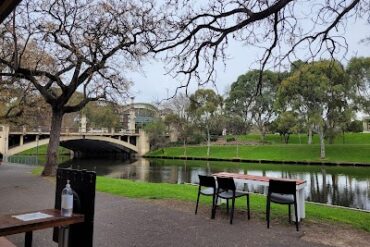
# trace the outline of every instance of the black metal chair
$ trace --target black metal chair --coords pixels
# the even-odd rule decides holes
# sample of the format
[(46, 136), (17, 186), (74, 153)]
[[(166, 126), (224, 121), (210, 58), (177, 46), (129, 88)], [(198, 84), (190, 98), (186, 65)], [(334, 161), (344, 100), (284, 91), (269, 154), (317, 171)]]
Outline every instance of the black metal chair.
[[(211, 196), (212, 196), (212, 205), (211, 216), (212, 220), (214, 218), (214, 214), (216, 198), (216, 182), (214, 177), (212, 176), (198, 175), (199, 177), (199, 183), (197, 200), (196, 205), (195, 214), (197, 214), (199, 202), (200, 195)], [(203, 189), (202, 188), (202, 187), (207, 187)]]
[(299, 227), (298, 210), (297, 206), (296, 185), (296, 181), (291, 181), (277, 180), (271, 179), (269, 181), (269, 185), (267, 199), (266, 208), (266, 212), (267, 228), (269, 228), (270, 222), (270, 203), (272, 202), (280, 204), (287, 204), (289, 209), (289, 223), (291, 223), (291, 205), (294, 204), (296, 222), (295, 220), (296, 230), (299, 231)]
[[(237, 191), (236, 188), (235, 183), (233, 178), (217, 177), (217, 189), (216, 202), (218, 198), (226, 199), (227, 203), (227, 212), (229, 212), (229, 202), (230, 198), (232, 200), (232, 204), (230, 218), (230, 224), (232, 224), (234, 212), (235, 204), (235, 199), (246, 195), (247, 201), (248, 221), (250, 218), (250, 209), (249, 196), (249, 192), (241, 191)], [(216, 205), (216, 203), (214, 208), (216, 209)], [(214, 215), (216, 212), (216, 210), (215, 211)]]

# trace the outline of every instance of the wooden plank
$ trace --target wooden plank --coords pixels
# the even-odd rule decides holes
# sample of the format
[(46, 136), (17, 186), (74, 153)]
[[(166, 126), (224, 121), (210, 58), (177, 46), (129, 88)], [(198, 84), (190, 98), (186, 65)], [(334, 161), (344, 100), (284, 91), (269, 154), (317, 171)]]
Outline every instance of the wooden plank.
[(225, 172), (220, 172), (218, 173), (213, 174), (213, 176), (224, 177), (231, 177), (237, 179), (249, 180), (254, 181), (265, 182), (269, 182), (270, 179), (275, 179), (287, 181), (296, 181), (296, 184), (299, 185), (306, 183), (306, 181), (304, 180), (298, 179), (294, 179), (276, 178), (264, 176), (260, 176), (244, 174), (231, 173)]
[[(53, 209), (46, 209), (44, 210), (34, 211), (32, 212), (18, 213), (7, 215), (0, 216), (0, 236), (3, 236), (32, 231), (37, 230), (54, 227), (64, 226), (84, 222), (84, 216), (80, 214), (74, 214), (70, 217), (65, 217), (61, 216), (60, 211)], [(22, 221), (12, 216), (23, 214), (30, 213), (40, 212), (51, 215), (53, 217), (41, 219), (29, 221)]]

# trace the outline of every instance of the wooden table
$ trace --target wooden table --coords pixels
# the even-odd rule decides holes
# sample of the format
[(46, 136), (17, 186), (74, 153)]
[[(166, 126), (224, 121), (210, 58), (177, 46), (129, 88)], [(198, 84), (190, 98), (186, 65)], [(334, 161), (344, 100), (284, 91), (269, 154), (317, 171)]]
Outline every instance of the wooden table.
[[(277, 178), (262, 176), (251, 175), (245, 174), (232, 173), (224, 172), (219, 172), (221, 173), (217, 173), (213, 174), (213, 176), (220, 177), (230, 177), (234, 179), (234, 180), (238, 182), (256, 185), (264, 186), (267, 188), (269, 185), (269, 180), (271, 179), (275, 179), (292, 181), (296, 181), (296, 189), (298, 213), (298, 221), (305, 218), (305, 196), (304, 189), (307, 185), (306, 181), (305, 180), (297, 179), (291, 179)], [(295, 220), (294, 210), (293, 212), (292, 210), (292, 219)]]
[[(58, 246), (66, 246), (67, 242), (66, 239), (68, 239), (69, 225), (80, 223), (84, 222), (84, 216), (79, 214), (74, 214), (70, 217), (65, 217), (61, 216), (60, 210), (52, 209), (41, 210), (21, 213), (15, 213), (7, 215), (0, 215), (0, 236), (3, 236), (21, 233), (25, 232), (25, 247), (32, 247), (32, 231), (44, 229), (48, 228), (59, 227), (59, 237)], [(27, 221), (23, 221), (16, 218), (13, 216), (31, 213), (36, 213), (38, 212), (46, 214), (51, 215), (51, 217), (46, 218)]]

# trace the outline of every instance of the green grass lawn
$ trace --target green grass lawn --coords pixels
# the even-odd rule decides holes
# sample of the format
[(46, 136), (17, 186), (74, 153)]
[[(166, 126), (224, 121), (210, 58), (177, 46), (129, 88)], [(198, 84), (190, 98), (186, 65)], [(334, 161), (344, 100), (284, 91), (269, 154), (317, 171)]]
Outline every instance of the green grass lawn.
[[(98, 177), (97, 182), (97, 190), (108, 193), (121, 196), (133, 198), (158, 199), (171, 199), (195, 202), (197, 193), (197, 186), (161, 183), (150, 183), (102, 177)], [(306, 203), (306, 221), (327, 221), (345, 223), (357, 228), (370, 232), (370, 213), (321, 205), (310, 203)], [(258, 217), (264, 218), (266, 198), (265, 196), (257, 194), (251, 194), (251, 213), (257, 213)], [(287, 218), (287, 206), (272, 204), (272, 213), (273, 217)], [(237, 200), (236, 207), (240, 209), (245, 209), (245, 200)], [(201, 203), (210, 205), (211, 201), (210, 197), (201, 197)]]
[[(10, 161), (16, 163), (26, 164), (31, 156), (35, 156), (34, 157), (38, 154), (38, 158), (37, 162), (36, 161), (35, 159), (30, 162), (34, 162), (38, 163), (38, 165), (42, 165), (46, 163), (47, 156), (47, 145), (42, 145), (37, 148), (33, 148), (22, 152), (17, 154), (10, 157)], [(63, 147), (59, 147), (58, 150), (58, 162), (61, 163), (70, 160), (70, 150)], [(30, 163), (33, 164), (35, 163)]]
[[(18, 154), (16, 155), (36, 155), (38, 153), (40, 155), (46, 155), (47, 153), (47, 145), (42, 145), (38, 147), (38, 151), (36, 147), (34, 148), (29, 149)], [(70, 150), (60, 146), (58, 149), (59, 156), (60, 155), (68, 155), (70, 154)]]
[[(344, 139), (342, 134), (336, 136), (333, 144), (370, 144), (370, 133), (344, 133)], [(291, 134), (289, 140), (289, 144), (307, 144), (308, 138), (307, 134)], [(239, 141), (256, 142), (260, 142), (260, 134), (251, 134), (245, 135), (241, 135), (237, 137)], [(282, 144), (282, 140), (279, 134), (267, 134), (265, 141), (271, 144)], [(319, 136), (314, 134), (313, 139), (313, 144), (319, 144)]]
[[(193, 202), (196, 202), (197, 186), (183, 184), (151, 183), (98, 176), (97, 179), (97, 190), (111, 194), (121, 196), (132, 198), (153, 199), (166, 199)], [(305, 221), (326, 222), (336, 222), (348, 224), (355, 228), (362, 229), (370, 233), (370, 213), (366, 212), (311, 203), (307, 202), (306, 205), (306, 217)], [(266, 196), (252, 193), (251, 198), (251, 207), (252, 217), (258, 217), (262, 220), (264, 219)], [(279, 217), (286, 220), (287, 216), (287, 208), (283, 205), (272, 204), (272, 213), (273, 217)], [(211, 205), (211, 197), (201, 197), (200, 203), (204, 205)], [(245, 209), (245, 200), (236, 200), (236, 208)], [(42, 168), (38, 167), (31, 172), (35, 175), (41, 174)]]
[[(263, 160), (290, 161), (322, 161), (319, 156), (320, 154), (320, 146), (318, 145), (297, 144), (281, 145), (275, 144), (277, 145), (239, 145), (239, 158), (255, 160)], [(326, 157), (325, 161), (338, 162), (357, 162), (370, 163), (370, 145), (358, 144), (348, 144), (346, 145), (336, 144), (326, 145)], [(223, 146), (211, 146), (210, 157), (218, 158), (231, 159), (237, 157), (237, 147), (234, 145), (227, 145)], [(149, 153), (146, 155), (155, 156), (172, 156), (181, 157), (184, 153), (184, 147), (169, 147), (162, 150), (157, 150)], [(187, 157), (206, 157), (207, 150), (207, 146), (192, 146), (187, 148)]]

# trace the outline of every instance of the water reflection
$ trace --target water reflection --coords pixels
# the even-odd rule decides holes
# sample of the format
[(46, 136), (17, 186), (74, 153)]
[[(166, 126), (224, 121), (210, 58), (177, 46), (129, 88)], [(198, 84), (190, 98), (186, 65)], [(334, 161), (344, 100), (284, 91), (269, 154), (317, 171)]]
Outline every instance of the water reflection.
[[(116, 178), (137, 180), (149, 182), (186, 183), (198, 183), (198, 174), (210, 174), (223, 171), (282, 178), (299, 178), (307, 181), (306, 194), (306, 200), (311, 201), (363, 209), (370, 210), (370, 168), (352, 167), (329, 167), (297, 165), (244, 164), (227, 162), (192, 161), (178, 160), (153, 160), (139, 159), (134, 161), (90, 160), (73, 160), (63, 164), (63, 166), (92, 170), (96, 170), (97, 174)], [(265, 188), (257, 186), (239, 184), (239, 188), (257, 192), (264, 193)]]

